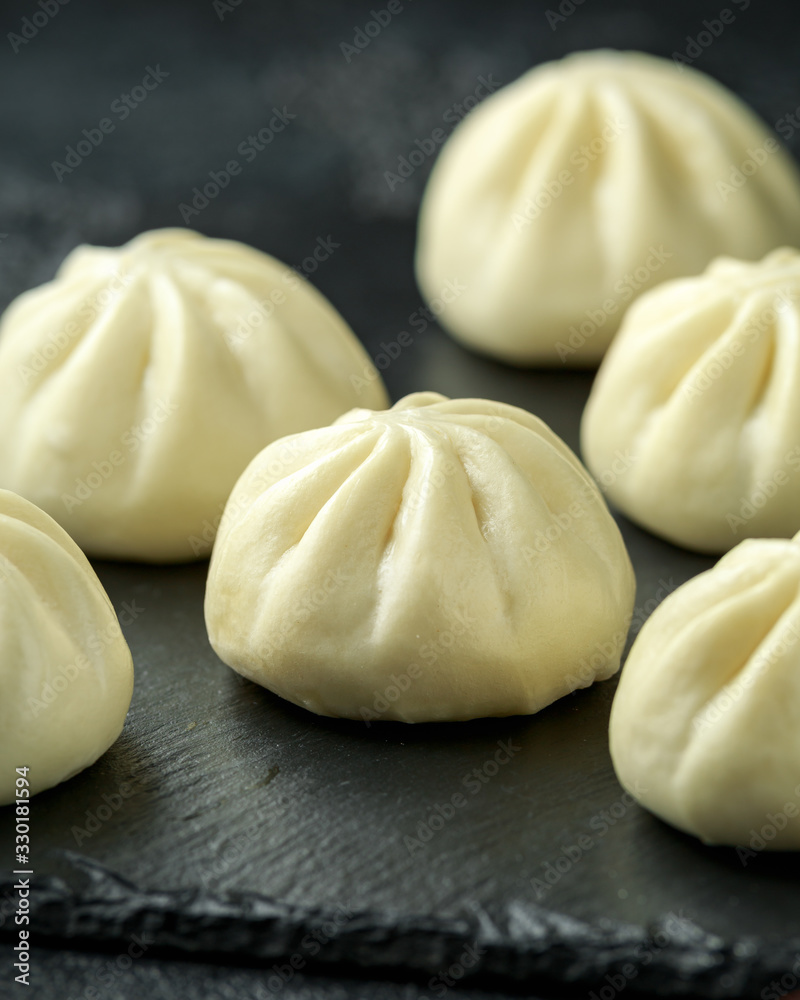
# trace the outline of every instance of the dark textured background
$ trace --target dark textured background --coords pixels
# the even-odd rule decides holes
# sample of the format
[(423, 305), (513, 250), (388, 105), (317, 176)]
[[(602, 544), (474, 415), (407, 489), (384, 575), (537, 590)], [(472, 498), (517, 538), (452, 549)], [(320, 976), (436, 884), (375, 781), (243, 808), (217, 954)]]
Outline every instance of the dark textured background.
[[(486, 75), (507, 83), (534, 63), (577, 49), (607, 45), (669, 55), (685, 46), (725, 4), (584, 2), (552, 30), (544, 13), (557, 3), (413, 0), (349, 65), (339, 47), (384, 4), (243, 2), (220, 20), (211, 2), (106, 4), (71, 1), (16, 54), (6, 36), (39, 7), (33, 2), (3, 7), (0, 46), (0, 304), (51, 275), (64, 254), (81, 241), (116, 244), (147, 228), (183, 224), (177, 207), (233, 156), (243, 162), (243, 172), (191, 222), (200, 232), (244, 240), (295, 265), (328, 236), (341, 245), (312, 277), (374, 353), (404, 330), (421, 304), (412, 273), (415, 214), (431, 159), (392, 192), (383, 177)], [(121, 741), (90, 771), (35, 800), (37, 870), (48, 871), (48, 847), (78, 849), (148, 889), (254, 890), (297, 904), (362, 908), (393, 915), (453, 915), (477, 903), (490, 912), (537, 898), (529, 882), (581, 834), (598, 833), (598, 816), (622, 796), (608, 761), (605, 729), (614, 682), (574, 695), (535, 717), (449, 726), (363, 726), (317, 719), (248, 684), (219, 664), (208, 648), (202, 621), (203, 567), (156, 569), (97, 566), (118, 609), (134, 601), (144, 609), (125, 630), (136, 658), (137, 680), (131, 715)], [(546, 895), (544, 905), (600, 926), (607, 916), (639, 927), (676, 912), (729, 940), (754, 934), (767, 955), (775, 942), (800, 937), (799, 876), (795, 858), (761, 857), (743, 869), (733, 851), (710, 850), (632, 807)], [(474, 357), (431, 327), (384, 372), (393, 399), (415, 388), (494, 397), (527, 407), (545, 418), (574, 448), (590, 374), (520, 372)], [(37, 948), (33, 997), (119, 997), (244, 998), (266, 995), (261, 971), (146, 958), (103, 979), (104, 956)], [(783, 4), (729, 2), (737, 18), (695, 63), (733, 88), (771, 124), (800, 105), (795, 34)], [(708, 565), (622, 524), (639, 576), (636, 624), (668, 590)], [(434, 807), (462, 788), (463, 775), (492, 756), (497, 740), (512, 738), (524, 749), (420, 852), (410, 855), (403, 840)], [(286, 997), (382, 997), (404, 1000), (431, 994), (421, 984), (359, 983), (342, 967), (333, 978), (298, 976), (280, 992)], [(116, 127), (78, 168), (58, 182), (51, 164), (107, 115)], [(245, 164), (236, 147), (270, 120), (274, 105), (297, 116), (253, 162)], [(123, 122), (109, 108), (140, 82), (150, 64), (170, 76)], [(97, 832), (76, 844), (75, 829), (125, 782), (133, 792)], [(0, 998), (14, 994), (8, 951), (0, 950)], [(0, 811), (0, 869), (5, 868), (11, 815)], [(450, 1000), (479, 996), (452, 988)]]

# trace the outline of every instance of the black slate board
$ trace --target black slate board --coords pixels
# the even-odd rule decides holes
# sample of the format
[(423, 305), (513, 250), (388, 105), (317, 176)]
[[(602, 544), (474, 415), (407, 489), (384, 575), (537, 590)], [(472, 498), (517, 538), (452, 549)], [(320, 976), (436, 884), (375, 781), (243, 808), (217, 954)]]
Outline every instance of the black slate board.
[[(614, 680), (568, 697), (535, 717), (413, 727), (320, 720), (243, 681), (221, 664), (209, 649), (201, 617), (205, 565), (169, 568), (98, 564), (98, 571), (121, 615), (138, 670), (131, 714), (120, 742), (87, 773), (34, 799), (37, 935), (41, 945), (122, 951), (137, 928), (159, 933), (143, 964), (156, 969), (168, 954), (259, 966), (295, 952), (310, 922), (348, 913), (340, 941), (312, 956), (290, 988), (324, 959), (322, 990), (349, 996), (368, 988), (340, 978), (362, 973), (420, 982), (407, 996), (438, 995), (423, 985), (473, 940), (488, 946), (475, 970), (481, 988), (553, 990), (559, 976), (583, 994), (640, 947), (636, 977), (625, 984), (627, 996), (647, 990), (694, 996), (758, 996), (800, 953), (800, 865), (794, 856), (758, 856), (744, 867), (733, 850), (706, 848), (625, 802), (610, 765), (605, 734)], [(119, 13), (68, 6), (19, 54), (0, 60), (0, 85), (21, 95), (0, 112), (9, 141), (0, 156), (0, 291), (3, 301), (50, 275), (61, 256), (79, 240), (118, 243), (144, 228), (182, 223), (176, 207), (275, 105), (298, 107), (297, 123), (195, 221), (202, 232), (246, 240), (296, 264), (323, 234), (342, 244), (312, 279), (334, 301), (375, 354), (405, 328), (420, 304), (411, 273), (416, 205), (429, 164), (391, 193), (382, 176), (485, 73), (507, 82), (534, 62), (580, 47), (609, 44), (671, 55), (714, 14), (686, 1), (668, 6), (588, 3), (553, 31), (544, 18), (550, 4), (437, 1), (412, 7), (351, 66), (338, 49), (369, 16), (368, 8), (341, 3), (245, 3), (221, 23), (211, 7), (153, 2)], [(393, 398), (419, 388), (502, 399), (538, 412), (574, 448), (591, 374), (516, 371), (466, 353), (431, 325), (384, 373)], [(697, 64), (730, 84), (772, 122), (800, 103), (791, 34), (780, 30), (779, 8), (762, 2), (709, 47)], [(712, 562), (662, 543), (621, 520), (639, 583), (633, 633), (660, 599)], [(159, 59), (172, 77), (73, 174), (57, 184), (49, 164)], [(467, 800), (420, 849), (406, 844), (427, 816), (461, 790)], [(63, 963), (40, 956), (42, 975), (75, 991), (86, 963), (65, 949)], [(491, 759), (500, 740), (521, 748), (472, 796), (463, 779)], [(0, 874), (10, 858), (11, 813), (0, 809)], [(567, 868), (543, 894), (530, 881), (544, 882), (549, 866)], [(0, 936), (9, 934), (9, 907), (0, 885)], [(208, 996), (226, 995), (217, 975), (209, 975)], [(583, 836), (594, 842), (578, 859), (573, 847)], [(121, 975), (103, 996), (116, 996), (128, 980)], [(316, 995), (313, 976), (297, 990)], [(3, 13), (11, 31), (18, 15)]]

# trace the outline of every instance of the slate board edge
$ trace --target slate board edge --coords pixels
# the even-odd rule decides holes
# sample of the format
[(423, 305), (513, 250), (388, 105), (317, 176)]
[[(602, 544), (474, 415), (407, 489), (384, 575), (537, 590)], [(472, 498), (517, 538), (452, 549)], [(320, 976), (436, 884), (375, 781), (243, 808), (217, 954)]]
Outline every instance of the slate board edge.
[[(465, 969), (461, 982), (515, 990), (556, 987), (578, 995), (623, 974), (625, 966), (634, 966), (636, 974), (624, 976), (627, 996), (663, 995), (708, 998), (759, 997), (771, 980), (788, 972), (800, 951), (800, 939), (777, 942), (748, 938), (725, 940), (686, 921), (677, 926), (668, 917), (645, 929), (612, 921), (596, 926), (530, 903), (513, 903), (498, 917), (479, 909), (454, 918), (421, 915), (410, 917), (367, 911), (353, 914), (330, 935), (334, 912), (289, 904), (255, 893), (217, 893), (195, 889), (164, 892), (144, 890), (76, 852), (59, 852), (62, 874), (34, 877), (30, 885), (31, 936), (59, 946), (99, 949), (127, 948), (134, 933), (145, 938), (152, 954), (195, 960), (271, 965), (301, 954), (308, 969), (358, 969), (423, 982), (448, 970), (472, 945), (471, 968)], [(312, 959), (302, 943), (307, 934), (327, 926), (318, 951)], [(0, 894), (13, 894), (16, 876), (2, 875)], [(0, 928), (0, 940), (16, 937), (16, 927)]]

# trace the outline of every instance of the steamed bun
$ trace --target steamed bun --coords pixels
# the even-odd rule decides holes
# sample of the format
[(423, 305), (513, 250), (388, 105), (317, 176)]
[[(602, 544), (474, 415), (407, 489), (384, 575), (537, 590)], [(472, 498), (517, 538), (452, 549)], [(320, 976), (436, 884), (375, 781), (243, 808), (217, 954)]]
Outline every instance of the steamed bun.
[(586, 463), (605, 488), (609, 499), (636, 522), (677, 544), (704, 552), (724, 552), (746, 537), (790, 536), (800, 529), (800, 252), (782, 248), (756, 264), (720, 258), (702, 276), (668, 283), (648, 293), (633, 306), (595, 381), (583, 418), (582, 447)]
[[(535, 68), (482, 103), (457, 128), (435, 164), (421, 208), (416, 267), (421, 290), (438, 307), (443, 325), (467, 345), (515, 364), (592, 365), (602, 357), (628, 304), (645, 289), (670, 278), (699, 273), (715, 255), (728, 254), (754, 260), (783, 243), (800, 243), (800, 173), (766, 126), (728, 90), (700, 72), (640, 53), (599, 51), (579, 53)], [(460, 284), (461, 294), (442, 293), (448, 282)]]
[(610, 751), (619, 780), (648, 809), (671, 824), (710, 843), (746, 846), (755, 849), (800, 849), (800, 539), (789, 540), (746, 540), (725, 556), (713, 569), (696, 577), (665, 599), (642, 628), (623, 668), (610, 719)]
[(0, 485), (28, 497), (60, 522), (86, 551), (94, 556), (159, 562), (188, 560), (208, 554), (229, 491), (250, 460), (268, 443), (287, 434), (326, 424), (354, 405), (386, 406), (384, 388), (361, 345), (335, 310), (313, 287), (276, 259), (240, 243), (207, 238), (187, 230), (169, 229), (145, 233), (120, 248), (79, 247), (67, 257), (54, 280), (19, 297), (7, 310), (0, 331)]
[(15, 799), (16, 767), (27, 767), (31, 795), (60, 783), (95, 762), (120, 735), (134, 688), (132, 659), (114, 611), (102, 585), (80, 549), (50, 517), (23, 498), (0, 489), (0, 762), (0, 805)]
[(453, 400), (428, 392), (407, 396), (388, 411), (352, 410), (331, 426), (274, 442), (251, 463), (231, 494), (212, 555), (205, 606), (210, 641), (222, 660), (235, 670), (294, 703), (322, 715), (415, 722), (533, 713), (578, 687), (616, 672), (633, 608), (635, 580), (622, 538), (590, 476), (566, 445), (540, 420), (518, 407), (476, 399)]

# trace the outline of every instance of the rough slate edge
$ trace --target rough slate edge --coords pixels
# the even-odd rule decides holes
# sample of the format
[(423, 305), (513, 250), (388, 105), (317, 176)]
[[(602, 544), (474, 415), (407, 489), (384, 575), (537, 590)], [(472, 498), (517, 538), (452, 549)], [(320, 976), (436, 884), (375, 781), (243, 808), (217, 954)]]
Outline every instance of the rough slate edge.
[[(760, 996), (767, 982), (790, 969), (800, 949), (800, 939), (771, 942), (767, 953), (754, 938), (725, 941), (688, 922), (666, 919), (646, 929), (610, 921), (600, 928), (532, 904), (510, 905), (496, 918), (481, 910), (452, 919), (425, 917), (399, 918), (391, 914), (365, 911), (353, 915), (306, 964), (311, 968), (381, 972), (401, 979), (424, 980), (457, 963), (466, 946), (477, 944), (484, 953), (462, 982), (516, 990), (558, 988), (558, 995), (585, 993), (630, 963), (638, 972), (624, 984), (628, 995), (664, 995), (712, 998)], [(301, 943), (306, 934), (331, 922), (334, 912), (286, 904), (255, 893), (165, 892), (143, 890), (75, 852), (59, 852), (63, 875), (33, 878), (31, 896), (31, 933), (41, 942), (95, 949), (127, 946), (133, 934), (150, 935), (153, 954), (256, 964), (285, 960), (296, 954), (307, 955)], [(2, 876), (0, 895), (13, 891), (14, 876)], [(0, 929), (0, 938), (14, 936), (15, 928)]]
[[(300, 971), (281, 986), (271, 977), (275, 974), (270, 969), (161, 958), (157, 961), (135, 961), (126, 969), (120, 969), (113, 955), (72, 950), (37, 948), (29, 987), (19, 991), (28, 1000), (84, 1000), (92, 987), (105, 999), (113, 996), (113, 1000), (194, 1000), (266, 1000), (279, 995), (282, 1000), (428, 1000), (442, 995), (441, 988), (432, 993), (415, 982), (379, 981), (354, 969), (351, 974), (332, 977)], [(508, 1000), (508, 995), (467, 986), (458, 981), (446, 991), (447, 1000)], [(9, 945), (0, 944), (0, 983), (14, 981), (14, 952)], [(547, 1000), (542, 994), (526, 994), (527, 1000)]]

